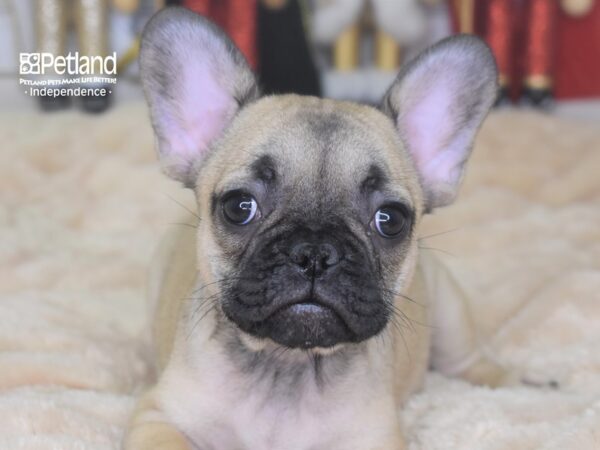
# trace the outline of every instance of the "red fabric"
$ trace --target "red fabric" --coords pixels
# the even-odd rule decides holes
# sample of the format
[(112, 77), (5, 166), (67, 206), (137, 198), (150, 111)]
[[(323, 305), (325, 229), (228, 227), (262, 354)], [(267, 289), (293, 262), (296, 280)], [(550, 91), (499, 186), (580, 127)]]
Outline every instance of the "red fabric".
[(251, 67), (256, 68), (257, 64), (256, 35), (257, 5), (256, 0), (228, 0), (227, 23), (225, 28), (234, 42), (246, 57)]
[(600, 98), (600, 0), (596, 0), (592, 11), (586, 16), (579, 18), (570, 17), (563, 12), (559, 13), (558, 22), (559, 31), (556, 58), (557, 69), (556, 73), (555, 94), (557, 98)]
[(183, 6), (197, 13), (208, 17), (226, 31), (236, 45), (241, 51), (253, 69), (257, 67), (256, 33), (257, 4), (256, 0), (184, 0)]
[[(557, 7), (556, 0), (486, 0), (479, 2), (480, 8), (484, 8), (483, 23), (479, 23), (475, 28), (485, 39), (492, 50), (496, 59), (500, 74), (508, 78), (510, 95), (514, 100), (519, 97), (523, 81), (527, 76), (536, 75), (545, 75), (552, 79), (554, 75), (555, 41), (557, 30), (556, 23)], [(481, 14), (476, 15), (481, 22)]]
[(514, 22), (514, 11), (511, 0), (489, 0), (488, 4), (486, 21), (487, 25), (485, 32), (485, 39), (492, 50), (496, 60), (500, 74), (508, 79), (512, 78), (514, 70), (513, 61), (514, 57), (513, 46), (513, 42), (514, 32), (513, 28)]
[(554, 70), (554, 66), (557, 31), (557, 4), (556, 0), (531, 0), (528, 13), (528, 25), (526, 33), (524, 63), (524, 76), (541, 75), (555, 75)]
[(189, 9), (199, 14), (207, 17), (211, 17), (211, 10), (212, 0), (184, 0), (184, 6)]
[[(596, 0), (592, 11), (580, 18), (568, 16), (561, 8), (557, 8), (555, 15), (556, 31), (553, 44), (550, 43), (551, 57), (545, 61), (553, 61), (554, 87), (554, 96), (559, 99), (580, 98), (600, 98), (600, 0)], [(525, 44), (527, 31), (526, 6), (533, 8), (535, 0), (497, 0), (511, 2), (511, 14), (514, 20), (511, 38), (518, 50), (522, 50)], [(478, 0), (476, 4), (475, 19), (475, 29), (477, 34), (483, 37), (488, 37), (488, 6), (496, 0)], [(518, 80), (528, 64), (523, 57), (512, 60), (513, 69), (506, 69), (507, 63), (499, 60), (499, 67), (510, 71), (511, 79)], [(449, 0), (452, 5), (452, 22), (456, 31), (458, 28), (454, 0)], [(530, 64), (531, 72), (538, 72), (537, 68), (546, 64), (539, 62), (545, 59), (541, 57), (537, 63)], [(513, 97), (518, 95), (519, 86), (514, 86), (512, 91)], [(540, 33), (538, 37), (542, 37), (545, 33)]]

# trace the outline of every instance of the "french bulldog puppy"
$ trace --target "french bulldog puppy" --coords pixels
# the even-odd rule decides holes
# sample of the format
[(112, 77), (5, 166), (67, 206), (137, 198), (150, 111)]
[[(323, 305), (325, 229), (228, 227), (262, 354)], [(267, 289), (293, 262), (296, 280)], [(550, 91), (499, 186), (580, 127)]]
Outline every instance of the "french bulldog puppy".
[(155, 311), (154, 340), (160, 375), (156, 384), (141, 398), (123, 444), (126, 450), (396, 450), (406, 448), (398, 414), (408, 396), (420, 388), (427, 366), (475, 381), (494, 384), (503, 378), (504, 370), (481, 355), (460, 284), (440, 262), (417, 251), (421, 216), (454, 200), (476, 134), (497, 94), (497, 75), (494, 60), (487, 47), (476, 37), (458, 36), (440, 42), (402, 69), (379, 107), (292, 95), (261, 97), (256, 78), (237, 49), (219, 29), (206, 20), (184, 9), (167, 8), (153, 18), (142, 35), (141, 73), (164, 173), (194, 190), (197, 202), (197, 230), (174, 232), (165, 240), (152, 276)]

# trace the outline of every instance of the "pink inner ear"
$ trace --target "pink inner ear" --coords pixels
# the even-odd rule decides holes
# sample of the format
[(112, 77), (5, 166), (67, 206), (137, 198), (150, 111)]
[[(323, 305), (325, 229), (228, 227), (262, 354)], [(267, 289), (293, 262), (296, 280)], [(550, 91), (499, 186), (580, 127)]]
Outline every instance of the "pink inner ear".
[(404, 131), (408, 146), (418, 170), (425, 182), (435, 184), (440, 183), (455, 182), (460, 175), (460, 171), (455, 170), (463, 157), (457, 153), (451, 141), (456, 121), (453, 117), (453, 102), (457, 99), (453, 98), (451, 82), (445, 77), (435, 83), (427, 86), (427, 91), (415, 95), (411, 100), (413, 104), (406, 105), (404, 111), (398, 118), (398, 127)]
[(233, 116), (237, 106), (235, 101), (225, 88), (219, 85), (216, 78), (204, 64), (190, 64), (183, 75), (183, 85), (179, 87), (180, 91), (185, 97), (180, 100), (177, 113), (178, 117), (170, 124), (167, 139), (174, 145), (170, 145), (171, 156), (188, 161), (192, 161), (208, 149), (210, 143), (220, 136), (224, 128)]

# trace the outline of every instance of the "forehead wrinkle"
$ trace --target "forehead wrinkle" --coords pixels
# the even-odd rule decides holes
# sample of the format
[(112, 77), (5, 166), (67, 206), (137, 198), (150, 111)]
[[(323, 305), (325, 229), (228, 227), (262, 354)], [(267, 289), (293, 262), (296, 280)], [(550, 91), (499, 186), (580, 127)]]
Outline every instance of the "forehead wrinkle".
[(327, 203), (331, 202), (331, 198), (336, 196), (335, 188), (336, 184), (334, 180), (333, 168), (331, 167), (336, 135), (340, 134), (339, 131), (341, 127), (340, 119), (335, 115), (330, 113), (328, 114), (323, 114), (320, 121), (312, 124), (311, 130), (319, 145), (321, 151), (318, 163), (315, 181), (316, 185), (314, 191), (317, 196), (317, 210), (322, 211)]
[[(301, 176), (302, 198), (313, 205), (311, 211), (320, 212), (334, 204), (338, 208), (343, 205), (343, 200), (360, 191), (361, 183), (371, 167), (376, 166), (387, 181), (384, 191), (392, 200), (401, 200), (409, 205), (413, 203), (410, 190), (402, 183), (393, 183), (396, 174), (403, 178), (403, 173), (395, 174), (388, 168), (387, 151), (378, 147), (386, 143), (371, 133), (359, 119), (339, 111), (317, 112), (300, 111), (296, 116), (299, 122), (304, 122), (303, 130), (310, 133), (304, 143), (313, 147), (311, 158), (303, 163), (304, 170)], [(349, 200), (348, 207), (355, 202)]]
[(365, 111), (338, 109), (336, 105), (314, 101), (301, 105), (292, 105), (271, 118), (279, 124), (276, 130), (270, 126), (271, 132), (262, 134), (262, 138), (237, 142), (244, 144), (244, 153), (251, 154), (252, 160), (239, 152), (233, 152), (227, 159), (230, 167), (235, 167), (235, 173), (223, 173), (223, 179), (243, 179), (249, 175), (242, 170), (263, 154), (267, 153), (275, 157), (282, 187), (294, 187), (303, 202), (323, 203), (327, 197), (340, 199), (358, 189), (369, 166), (375, 162), (384, 170), (389, 179), (389, 193), (412, 200), (411, 179), (410, 168), (402, 157), (403, 149), (397, 147), (395, 140), (380, 131), (372, 119)]
[[(285, 139), (276, 139), (270, 144), (278, 147), (273, 149), (277, 156), (278, 168), (281, 175), (279, 193), (279, 201), (288, 214), (298, 214), (298, 219), (305, 220), (322, 220), (327, 206), (331, 206), (331, 199), (335, 197), (334, 188), (340, 187), (345, 190), (344, 184), (340, 185), (331, 179), (336, 178), (328, 168), (331, 163), (332, 151), (333, 133), (337, 126), (331, 123), (324, 123), (320, 114), (308, 114), (304, 111), (297, 114), (293, 125), (287, 128)], [(285, 142), (289, 142), (288, 146), (284, 148)]]
[(263, 181), (257, 174), (253, 164), (246, 161), (241, 161), (236, 166), (234, 170), (225, 171), (219, 175), (219, 180), (214, 187), (213, 193), (221, 193), (235, 189), (256, 187), (256, 184)]
[(275, 182), (277, 177), (275, 160), (270, 154), (266, 153), (258, 157), (251, 165), (251, 169), (253, 176), (257, 179), (262, 181), (267, 184)]
[(409, 190), (403, 186), (399, 185), (397, 186), (390, 186), (380, 190), (384, 197), (386, 201), (397, 201), (403, 203), (409, 207), (414, 208), (414, 202), (410, 194)]
[[(412, 208), (414, 202), (410, 190), (407, 186), (407, 182), (398, 182), (389, 171), (387, 165), (381, 163), (381, 161), (375, 161), (365, 170), (361, 170), (356, 179), (362, 180), (360, 186), (362, 191), (366, 193), (378, 192), (382, 194), (387, 201), (401, 201)], [(378, 183), (368, 190), (363, 188), (365, 182), (374, 176), (378, 179)]]

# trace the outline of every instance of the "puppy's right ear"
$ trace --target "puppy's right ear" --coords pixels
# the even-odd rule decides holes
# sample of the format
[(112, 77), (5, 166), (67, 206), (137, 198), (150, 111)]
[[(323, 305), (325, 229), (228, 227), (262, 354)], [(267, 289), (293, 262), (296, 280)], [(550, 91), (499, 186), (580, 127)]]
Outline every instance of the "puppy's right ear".
[(140, 60), (143, 87), (150, 111), (152, 123), (157, 139), (157, 149), (163, 170), (166, 174), (190, 187), (195, 184), (199, 163), (204, 157), (212, 144), (222, 133), (242, 106), (258, 97), (258, 90), (255, 77), (241, 53), (219, 28), (203, 17), (183, 8), (169, 7), (156, 14), (147, 25), (142, 36)]

